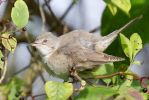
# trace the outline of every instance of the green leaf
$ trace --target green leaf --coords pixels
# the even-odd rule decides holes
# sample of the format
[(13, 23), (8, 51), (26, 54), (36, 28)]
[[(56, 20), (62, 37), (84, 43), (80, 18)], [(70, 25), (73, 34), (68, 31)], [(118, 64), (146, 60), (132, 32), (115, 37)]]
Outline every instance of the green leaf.
[(130, 40), (122, 34), (120, 34), (120, 36), (122, 48), (126, 56), (129, 57), (131, 63), (132, 59), (132, 46)]
[(133, 64), (137, 65), (141, 65), (141, 62), (136, 60), (137, 61), (133, 61)]
[(7, 84), (6, 85), (9, 90), (8, 96), (8, 100), (20, 100), (22, 96), (23, 96), (26, 91), (25, 87), (26, 89), (25, 85), (26, 87), (26, 85), (25, 81), (22, 80), (16, 77), (15, 77)]
[(28, 23), (29, 17), (29, 13), (28, 8), (26, 4), (23, 0), (17, 0), (15, 3), (13, 9), (12, 7), (11, 16), (13, 22), (17, 27), (22, 28)]
[(96, 69), (95, 69), (91, 72), (94, 76), (99, 75), (107, 75), (112, 74), (114, 70), (114, 66), (113, 63), (106, 63), (108, 64), (104, 64), (100, 65), (100, 67)]
[(148, 93), (142, 93), (143, 97), (144, 100), (147, 100), (149, 97)]
[(0, 69), (3, 69), (4, 63), (1, 59), (4, 57), (1, 51), (0, 52)]
[(130, 39), (132, 46), (133, 58), (135, 57), (138, 52), (142, 49), (142, 40), (138, 33), (133, 33), (130, 38)]
[[(21, 98), (25, 96), (28, 91), (27, 86), (26, 88), (27, 85), (25, 81), (20, 79), (21, 78), (14, 77), (10, 80), (8, 80), (10, 81), (4, 84), (1, 84), (0, 87), (0, 96), (1, 100), (21, 100)], [(3, 98), (8, 98), (6, 99), (1, 99)]]
[[(114, 71), (114, 67), (113, 63), (106, 63), (108, 64), (103, 64), (97, 69), (93, 71), (92, 70), (92, 74), (95, 76), (100, 75), (109, 75), (113, 73)], [(113, 80), (111, 78), (107, 78), (102, 80), (107, 84), (108, 84)]]
[(70, 83), (63, 83), (57, 82), (49, 81), (45, 83), (45, 90), (49, 100), (66, 100), (72, 95), (73, 91), (73, 85)]
[(15, 100), (13, 99), (18, 100), (19, 100), (16, 96), (17, 92), (18, 92), (16, 88), (15, 83), (13, 87), (11, 87), (10, 92), (10, 94), (8, 96), (8, 100)]
[(115, 6), (111, 3), (110, 4), (109, 2), (108, 7), (111, 12), (113, 16), (116, 15), (117, 11), (117, 7)]
[[(120, 90), (124, 91), (123, 90), (123, 86), (125, 88), (126, 87), (130, 87), (133, 81), (133, 77), (134, 78), (132, 75), (128, 75), (124, 76), (126, 77), (125, 83), (124, 81), (120, 87)], [(131, 71), (127, 70), (126, 73), (132, 73), (133, 74)]]
[(131, 86), (131, 85), (133, 81), (133, 76), (131, 75), (126, 75), (126, 81), (120, 86)]
[(119, 94), (121, 94), (114, 99), (115, 100), (123, 100), (121, 99), (130, 100), (144, 100), (142, 94), (137, 90), (131, 87), (123, 86), (125, 87), (123, 87), (119, 89)]
[(111, 0), (112, 3), (117, 7), (127, 14), (129, 16), (130, 15), (129, 12), (131, 8), (131, 4), (130, 0)]
[(2, 34), (2, 38), (3, 36), (2, 41), (3, 46), (11, 52), (13, 53), (17, 45), (17, 41), (14, 37), (10, 36), (10, 34), (6, 32), (7, 33)]
[(80, 92), (78, 96), (75, 97), (75, 100), (106, 100), (110, 97), (115, 94), (117, 94), (117, 90), (114, 89), (109, 87), (99, 86), (101, 87), (96, 87), (88, 86), (88, 87), (84, 89), (84, 90)]

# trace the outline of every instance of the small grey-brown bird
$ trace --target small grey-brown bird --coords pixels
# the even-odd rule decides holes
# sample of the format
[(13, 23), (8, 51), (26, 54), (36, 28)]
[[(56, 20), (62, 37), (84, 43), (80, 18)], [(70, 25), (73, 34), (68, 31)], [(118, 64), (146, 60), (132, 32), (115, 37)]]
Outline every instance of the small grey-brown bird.
[(87, 69), (91, 69), (98, 65), (106, 63), (120, 61), (124, 60), (123, 58), (117, 57), (103, 53), (103, 52), (112, 42), (118, 35), (119, 33), (129, 25), (136, 20), (140, 18), (141, 17), (137, 17), (129, 22), (121, 28), (117, 30), (116, 30), (108, 35), (103, 37), (97, 36), (88, 32), (81, 30), (76, 30), (63, 35), (59, 37), (54, 36), (51, 32), (48, 32), (43, 34), (38, 37), (37, 38), (34, 43), (31, 44), (31, 45), (36, 47), (39, 51), (40, 52), (42, 57), (49, 67), (54, 73), (60, 77), (65, 77), (65, 78), (69, 76), (69, 71), (73, 68), (77, 71), (82, 71)]

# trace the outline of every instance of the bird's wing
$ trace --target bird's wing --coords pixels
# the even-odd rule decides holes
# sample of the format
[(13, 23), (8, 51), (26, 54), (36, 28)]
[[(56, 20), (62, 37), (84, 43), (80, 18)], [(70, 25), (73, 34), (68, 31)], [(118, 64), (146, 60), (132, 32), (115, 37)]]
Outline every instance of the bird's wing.
[[(94, 51), (94, 50), (82, 47), (79, 43), (77, 45), (77, 43), (75, 44), (71, 43), (71, 45), (68, 45), (62, 48), (61, 47), (59, 51), (63, 52), (64, 54), (69, 56), (75, 63), (76, 64), (84, 62), (95, 62), (98, 64), (106, 63), (110, 62), (121, 61), (125, 59), (122, 58), (113, 56), (105, 54), (106, 53), (98, 52)], [(99, 63), (97, 63), (98, 61)]]
[(59, 40), (63, 42), (60, 42), (61, 47), (62, 46), (67, 44), (66, 43), (68, 44), (73, 42), (74, 43), (79, 42), (77, 43), (81, 43), (79, 44), (86, 48), (91, 49), (93, 50), (95, 46), (95, 43), (99, 41), (100, 40), (100, 36), (97, 36), (86, 31), (82, 30), (77, 30), (70, 32), (59, 37)]
[(102, 52), (97, 52), (89, 50), (85, 50), (84, 53), (89, 61), (99, 62), (97, 61), (105, 63), (104, 62), (106, 63), (111, 62), (113, 62), (125, 60), (123, 58), (110, 55), (106, 54)]

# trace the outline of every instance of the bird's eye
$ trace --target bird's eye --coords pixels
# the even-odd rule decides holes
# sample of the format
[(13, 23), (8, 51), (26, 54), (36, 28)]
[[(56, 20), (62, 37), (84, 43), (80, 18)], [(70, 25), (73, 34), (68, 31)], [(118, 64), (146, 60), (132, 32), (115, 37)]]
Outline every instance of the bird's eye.
[(48, 40), (43, 40), (43, 43), (46, 43), (47, 41)]

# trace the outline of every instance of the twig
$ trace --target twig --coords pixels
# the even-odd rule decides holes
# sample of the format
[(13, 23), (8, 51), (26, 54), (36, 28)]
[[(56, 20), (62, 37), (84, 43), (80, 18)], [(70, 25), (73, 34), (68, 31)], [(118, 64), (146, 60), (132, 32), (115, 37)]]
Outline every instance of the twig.
[[(42, 31), (45, 31), (45, 25), (46, 21), (45, 14), (42, 7), (44, 7), (39, 4), (37, 5), (39, 5), (39, 9), (42, 21), (43, 25), (42, 26)], [(38, 0), (38, 1), (39, 1), (40, 0)]]
[[(49, 6), (47, 0), (43, 0), (45, 1), (45, 5), (46, 5), (48, 9), (51, 14), (51, 15), (53, 18), (54, 19), (50, 18), (52, 19), (52, 23), (51, 26), (50, 31), (55, 31), (57, 28), (58, 30), (63, 27), (63, 25), (59, 20), (58, 18), (57, 20), (57, 18), (52, 10), (50, 4)], [(59, 33), (58, 35), (63, 35)]]
[(141, 79), (136, 75), (132, 73), (121, 72), (117, 72), (115, 73), (114, 73), (110, 75), (97, 76), (93, 77), (96, 79), (99, 79), (108, 78), (118, 75), (131, 75), (132, 76), (137, 80)]
[(41, 94), (40, 94), (32, 96), (33, 99), (40, 96), (46, 95), (47, 94), (43, 93)]
[(7, 56), (5, 52), (5, 58), (3, 68), (4, 68), (3, 71), (2, 75), (0, 79), (0, 84), (1, 84), (5, 77), (7, 69)]
[(47, 3), (50, 3), (46, 0), (44, 0), (45, 4), (50, 12), (53, 18), (57, 21), (58, 21), (58, 20), (51, 8), (51, 6)]
[(64, 13), (60, 18), (60, 21), (62, 21), (66, 16), (73, 7), (74, 5), (74, 1), (72, 1), (72, 2)]
[[(48, 3), (52, 1), (50, 0), (48, 0), (47, 3), (50, 4)], [(47, 5), (45, 4), (43, 4), (43, 7)], [(39, 1), (40, 0), (38, 0), (38, 1)]]
[(25, 67), (21, 69), (13, 74), (14, 76), (20, 73), (29, 68), (29, 66)]
[(44, 77), (40, 71), (39, 74), (41, 78), (45, 85), (46, 81)]

